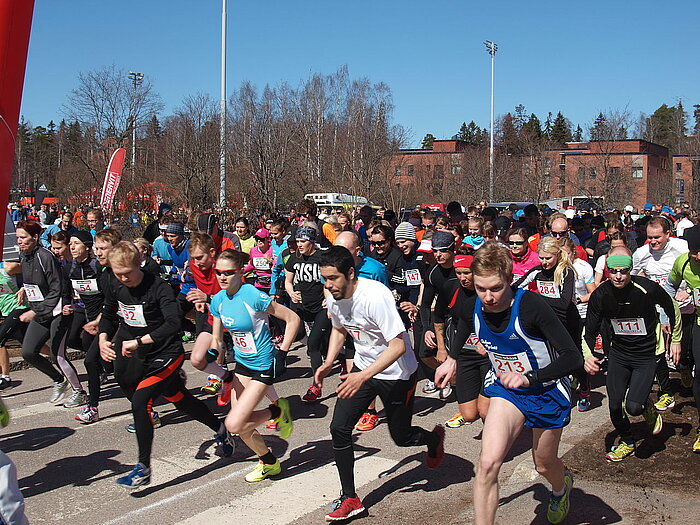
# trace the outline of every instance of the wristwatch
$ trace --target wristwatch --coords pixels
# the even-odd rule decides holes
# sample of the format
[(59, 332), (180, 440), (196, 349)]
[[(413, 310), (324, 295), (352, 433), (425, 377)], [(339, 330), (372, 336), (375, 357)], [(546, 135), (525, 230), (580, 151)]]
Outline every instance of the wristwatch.
[(531, 370), (527, 372), (523, 375), (529, 380), (530, 386), (533, 386), (536, 382), (537, 384), (537, 375), (535, 371)]
[(143, 345), (142, 338), (143, 337), (139, 336), (135, 339), (139, 347)]

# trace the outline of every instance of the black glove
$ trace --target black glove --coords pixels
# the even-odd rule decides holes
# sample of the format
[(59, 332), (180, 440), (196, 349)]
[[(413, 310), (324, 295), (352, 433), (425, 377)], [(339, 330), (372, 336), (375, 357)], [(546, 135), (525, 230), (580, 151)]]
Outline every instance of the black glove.
[(274, 367), (274, 378), (276, 379), (280, 378), (285, 371), (287, 366), (286, 363), (287, 352), (283, 351), (277, 347), (275, 350), (273, 369)]

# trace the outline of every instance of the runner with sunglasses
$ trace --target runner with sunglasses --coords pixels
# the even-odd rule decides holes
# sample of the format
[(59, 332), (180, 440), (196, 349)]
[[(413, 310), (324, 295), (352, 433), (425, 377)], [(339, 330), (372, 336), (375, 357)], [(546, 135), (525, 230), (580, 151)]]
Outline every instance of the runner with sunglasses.
[[(236, 367), (233, 379), (235, 397), (225, 421), (226, 427), (230, 433), (239, 435), (246, 445), (259, 456), (259, 464), (243, 478), (248, 482), (258, 482), (281, 472), (280, 462), (271, 452), (256, 429), (260, 425), (271, 419), (276, 421), (282, 438), (287, 439), (292, 432), (293, 424), (288, 401), (284, 398), (280, 398), (266, 409), (254, 410), (273, 383), (278, 380), (286, 368), (286, 355), (300, 328), (301, 321), (295, 313), (275, 301), (266, 293), (243, 281), (244, 268), (249, 259), (248, 255), (234, 250), (224, 250), (217, 259), (215, 272), (222, 290), (211, 299), (211, 313), (214, 318), (211, 349), (221, 351), (223, 347), (223, 328), (232, 333), (235, 351)], [(274, 316), (286, 322), (284, 338), (278, 349), (274, 344), (269, 330), (269, 316)]]
[(518, 280), (536, 266), (539, 265), (539, 260), (538, 253), (530, 248), (527, 239), (528, 237), (526, 228), (513, 228), (506, 235), (508, 246), (510, 250), (513, 263), (513, 276), (514, 282)]
[(675, 362), (679, 362), (682, 325), (680, 313), (676, 302), (655, 282), (645, 278), (631, 275), (632, 259), (630, 251), (625, 248), (614, 248), (609, 252), (606, 262), (611, 277), (591, 294), (588, 305), (583, 348), (586, 371), (592, 375), (600, 371), (600, 362), (591, 352), (602, 323), (610, 323), (612, 330), (611, 348), (609, 352), (606, 383), (611, 420), (620, 437), (619, 444), (611, 449), (605, 456), (608, 461), (618, 462), (635, 452), (635, 444), (629, 419), (625, 413), (634, 416), (643, 415), (653, 435), (660, 433), (663, 425), (661, 417), (651, 401), (650, 396), (656, 370), (657, 327), (658, 323), (657, 305), (663, 309), (673, 329), (671, 341), (671, 352)]

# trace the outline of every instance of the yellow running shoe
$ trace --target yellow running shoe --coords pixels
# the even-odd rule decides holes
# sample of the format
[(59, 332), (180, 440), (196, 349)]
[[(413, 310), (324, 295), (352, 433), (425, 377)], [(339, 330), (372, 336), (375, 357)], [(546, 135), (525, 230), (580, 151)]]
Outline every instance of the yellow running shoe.
[(626, 443), (621, 441), (618, 445), (613, 447), (611, 450), (605, 457), (608, 461), (617, 462), (622, 461), (626, 457), (632, 454), (635, 450), (635, 445), (629, 445)]
[(559, 497), (551, 495), (547, 513), (547, 520), (553, 524), (560, 524), (566, 517), (570, 509), (569, 497), (573, 484), (573, 477), (571, 473), (565, 472), (564, 476), (565, 486), (565, 493)]
[(462, 413), (458, 413), (450, 419), (446, 421), (445, 425), (449, 428), (458, 428), (464, 425), (472, 423), (466, 421), (461, 414)]
[(0, 428), (6, 427), (9, 424), (10, 416), (9, 412), (6, 407), (1, 397), (0, 399)]
[(643, 416), (653, 435), (658, 435), (661, 431), (663, 427), (663, 422), (661, 416), (654, 406), (650, 403), (648, 403), (644, 411)]
[(244, 477), (245, 481), (251, 483), (262, 481), (268, 477), (280, 474), (282, 469), (278, 458), (275, 463), (270, 465), (264, 464), (261, 460), (253, 470)]
[(694, 453), (699, 453), (700, 455), (700, 430), (698, 433), (692, 449)]
[(277, 405), (280, 409), (280, 415), (277, 421), (277, 428), (281, 437), (286, 440), (291, 435), (293, 428), (293, 421), (289, 403), (286, 398), (279, 398), (277, 401)]
[(669, 408), (673, 408), (675, 405), (675, 400), (673, 396), (665, 393), (660, 396), (658, 400), (654, 405), (655, 408), (660, 411), (664, 411)]

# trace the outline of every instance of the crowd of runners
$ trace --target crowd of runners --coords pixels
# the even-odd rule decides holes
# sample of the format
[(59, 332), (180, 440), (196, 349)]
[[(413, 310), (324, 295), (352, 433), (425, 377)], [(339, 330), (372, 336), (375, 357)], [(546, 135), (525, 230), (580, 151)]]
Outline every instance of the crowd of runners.
[[(604, 373), (611, 422), (619, 441), (600, 457), (616, 463), (636, 452), (630, 417), (643, 416), (652, 435), (661, 432), (663, 412), (676, 405), (669, 370), (679, 372), (682, 385), (700, 398), (700, 376), (693, 373), (700, 355), (700, 233), (690, 209), (647, 204), (637, 213), (632, 207), (600, 213), (544, 210), (533, 204), (502, 209), (449, 203), (444, 214), (418, 208), (402, 215), (365, 206), (349, 212), (318, 209), (313, 201), (301, 200), (291, 213), (252, 219), (240, 216), (227, 232), (213, 211), (183, 215), (165, 204), (139, 237), (126, 240), (123, 228), (106, 226), (100, 209), (83, 210), (78, 229), (72, 211), (14, 213), (20, 261), (4, 261), (0, 270), (0, 389), (12, 388), (7, 340), (20, 341), (22, 359), (47, 376), (51, 389), (49, 402), (70, 409), (76, 424), (100, 424), (101, 387), (112, 376), (131, 405), (133, 421), (125, 427), (137, 437), (137, 465), (115, 481), (130, 490), (150, 483), (154, 429), (162, 424), (153, 404), (160, 396), (212, 430), (223, 457), (233, 456), (236, 435), (259, 457), (258, 465), (243, 478), (252, 484), (281, 473), (282, 467), (257, 429), (263, 426), (288, 439), (294, 428), (293, 406), (276, 392), (275, 383), (284, 381), (288, 352), (306, 348), (309, 384), (301, 398), (307, 403), (324, 403), (324, 381), (333, 370), (340, 373), (330, 429), (341, 494), (325, 517), (328, 522), (352, 519), (366, 511), (354, 483), (353, 431), (372, 432), (382, 415), (396, 446), (424, 448), (426, 468), (439, 468), (444, 456), (445, 431), (482, 420), (482, 447), (473, 489), (476, 524), (494, 523), (499, 500), (497, 475), (508, 453), (524, 427), (531, 429), (534, 467), (552, 486), (546, 514), (549, 523), (561, 523), (569, 512), (573, 477), (557, 454), (562, 432), (571, 419), (572, 407), (581, 412), (591, 409), (590, 376)], [(412, 424), (415, 389), (455, 405), (455, 416), (429, 430)], [(0, 497), (0, 515), (6, 524), (22, 523), (22, 499), (11, 462), (0, 451), (0, 475), (8, 488)], [(189, 362), (208, 376), (200, 394), (215, 396), (220, 410), (214, 412), (185, 386), (185, 343), (191, 343)], [(67, 355), (68, 347), (85, 352), (85, 383)], [(700, 434), (695, 434), (689, 451), (700, 453)], [(0, 424), (7, 425), (8, 411), (0, 408)], [(144, 220), (138, 213), (130, 231)]]

